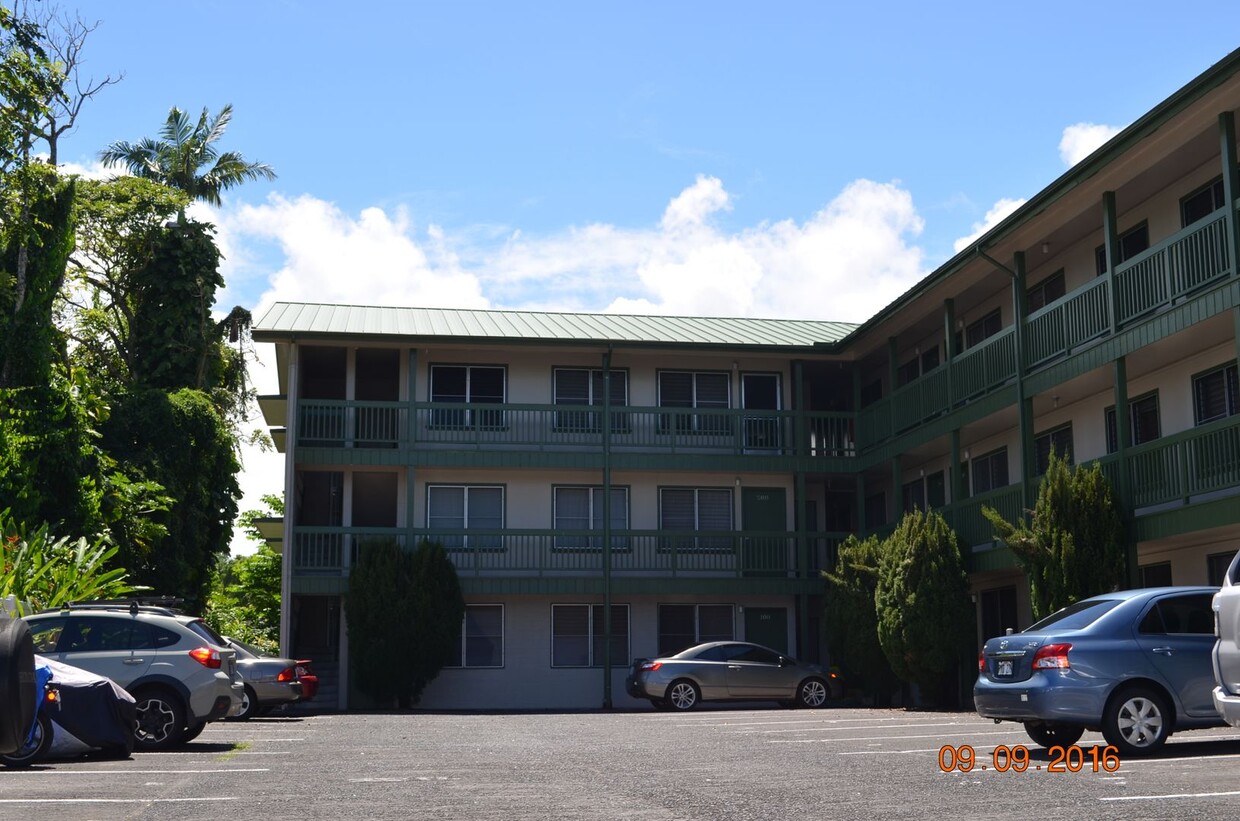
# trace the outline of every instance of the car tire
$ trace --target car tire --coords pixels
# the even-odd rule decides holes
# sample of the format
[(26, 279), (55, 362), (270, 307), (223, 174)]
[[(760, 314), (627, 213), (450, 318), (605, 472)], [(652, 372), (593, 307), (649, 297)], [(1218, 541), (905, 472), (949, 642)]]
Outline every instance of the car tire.
[(1024, 727), (1028, 736), (1038, 745), (1048, 749), (1054, 746), (1068, 747), (1076, 743), (1084, 733), (1084, 727), (1079, 725), (1039, 722), (1024, 722)]
[(1117, 748), (1121, 756), (1139, 756), (1151, 753), (1160, 747), (1172, 733), (1173, 718), (1164, 698), (1150, 687), (1134, 686), (1123, 689), (1112, 696), (1105, 709), (1102, 724), (1102, 732), (1108, 743)]
[(38, 700), (34, 683), (34, 648), (29, 628), (25, 620), (0, 617), (0, 751), (14, 752), (22, 748), (28, 731), (35, 720)]
[(830, 696), (826, 681), (818, 677), (812, 677), (804, 680), (797, 687), (796, 701), (798, 706), (804, 708), (816, 709), (824, 706)]
[(260, 709), (255, 691), (249, 685), (245, 685), (242, 700), (242, 707), (240, 712), (236, 716), (232, 717), (235, 720), (248, 720), (258, 714)]
[(206, 726), (206, 722), (199, 722), (188, 727), (182, 737), (181, 743), (187, 743), (197, 738), (202, 733)]
[(153, 751), (169, 749), (183, 742), (186, 730), (185, 710), (178, 696), (161, 687), (139, 689), (134, 695), (136, 703), (135, 748), (140, 751)]
[(697, 685), (687, 679), (677, 679), (670, 684), (667, 690), (666, 700), (670, 709), (682, 712), (692, 710), (700, 703), (701, 697)]
[(27, 767), (40, 760), (46, 755), (52, 744), (54, 732), (52, 721), (45, 712), (41, 711), (37, 715), (33, 727), (33, 736), (14, 753), (0, 755), (0, 763), (11, 768), (22, 768)]

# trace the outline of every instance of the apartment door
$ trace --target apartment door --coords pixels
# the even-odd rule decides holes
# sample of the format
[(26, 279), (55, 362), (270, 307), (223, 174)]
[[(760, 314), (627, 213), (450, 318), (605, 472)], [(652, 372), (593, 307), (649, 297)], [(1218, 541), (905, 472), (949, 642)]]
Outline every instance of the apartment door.
[[(771, 412), (781, 410), (779, 373), (746, 373), (741, 376), (741, 396), (742, 408), (747, 411)], [(760, 413), (753, 415), (746, 415), (744, 424), (745, 450), (778, 450), (782, 445), (781, 427), (782, 421), (775, 413)]]
[(763, 645), (784, 654), (787, 653), (788, 614), (786, 608), (772, 608), (746, 607), (744, 615), (745, 637), (746, 641)]
[(789, 539), (787, 532), (786, 494), (784, 488), (770, 488), (748, 487), (742, 489), (742, 571), (745, 575), (756, 576), (784, 575), (788, 568)]

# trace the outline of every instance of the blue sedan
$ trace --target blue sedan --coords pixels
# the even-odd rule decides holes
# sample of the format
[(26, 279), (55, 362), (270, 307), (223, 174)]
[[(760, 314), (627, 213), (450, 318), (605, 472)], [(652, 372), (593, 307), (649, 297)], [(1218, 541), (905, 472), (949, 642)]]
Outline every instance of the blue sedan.
[(981, 717), (1023, 723), (1030, 738), (1043, 747), (1074, 744), (1086, 729), (1098, 731), (1124, 755), (1148, 754), (1162, 745), (1173, 731), (1222, 725), (1211, 698), (1214, 681), (1211, 654), (1215, 638), (1211, 600), (1216, 587), (1165, 587), (1111, 593), (1085, 599), (1059, 611), (1020, 632), (987, 640), (979, 657), (979, 676), (974, 689), (974, 706)]

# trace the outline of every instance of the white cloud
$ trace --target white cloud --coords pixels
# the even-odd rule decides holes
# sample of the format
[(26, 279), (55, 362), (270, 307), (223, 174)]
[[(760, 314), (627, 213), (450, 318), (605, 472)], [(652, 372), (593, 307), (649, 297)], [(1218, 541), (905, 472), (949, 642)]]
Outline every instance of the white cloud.
[[(352, 216), (330, 203), (310, 196), (288, 198), (273, 194), (260, 205), (230, 204), (201, 216), (216, 223), (230, 286), (220, 303), (252, 305), (257, 318), (274, 301), (485, 308), (495, 305), (511, 308), (864, 321), (925, 276), (923, 253), (914, 243), (924, 227), (909, 193), (896, 184), (857, 180), (804, 222), (788, 219), (728, 231), (713, 219), (730, 208), (730, 196), (719, 179), (703, 176), (670, 199), (657, 223), (635, 228), (604, 224), (573, 226), (542, 237), (509, 228), (451, 234), (433, 225), (419, 231), (406, 212), (370, 208)], [(260, 507), (261, 496), (283, 487), (283, 456), (245, 448), (242, 510)], [(274, 393), (278, 385), (272, 355), (264, 344), (255, 380), (259, 393)], [(238, 533), (233, 551), (254, 549)], [(268, 275), (259, 279), (266, 258)]]
[(1059, 147), (1060, 156), (1066, 167), (1072, 167), (1097, 149), (1121, 131), (1122, 127), (1085, 123), (1078, 123), (1064, 128)]
[(1009, 199), (1005, 198), (998, 201), (986, 214), (983, 223), (974, 223), (972, 233), (965, 237), (956, 240), (953, 247), (957, 253), (963, 250), (1011, 214), (1027, 201), (1023, 199)]

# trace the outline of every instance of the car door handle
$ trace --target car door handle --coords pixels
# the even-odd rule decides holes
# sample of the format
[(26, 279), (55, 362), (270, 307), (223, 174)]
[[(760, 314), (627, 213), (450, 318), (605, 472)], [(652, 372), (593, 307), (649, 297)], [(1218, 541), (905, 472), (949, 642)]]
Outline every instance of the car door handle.
[(145, 658), (128, 658), (122, 661), (127, 665), (134, 665), (141, 664), (145, 662)]
[(1173, 648), (1169, 646), (1164, 646), (1162, 647), (1158, 647), (1152, 648), (1152, 652), (1168, 656), (1171, 656), (1173, 653)]
[(739, 670), (743, 669), (741, 665), (728, 665), (728, 669), (731, 670)]

